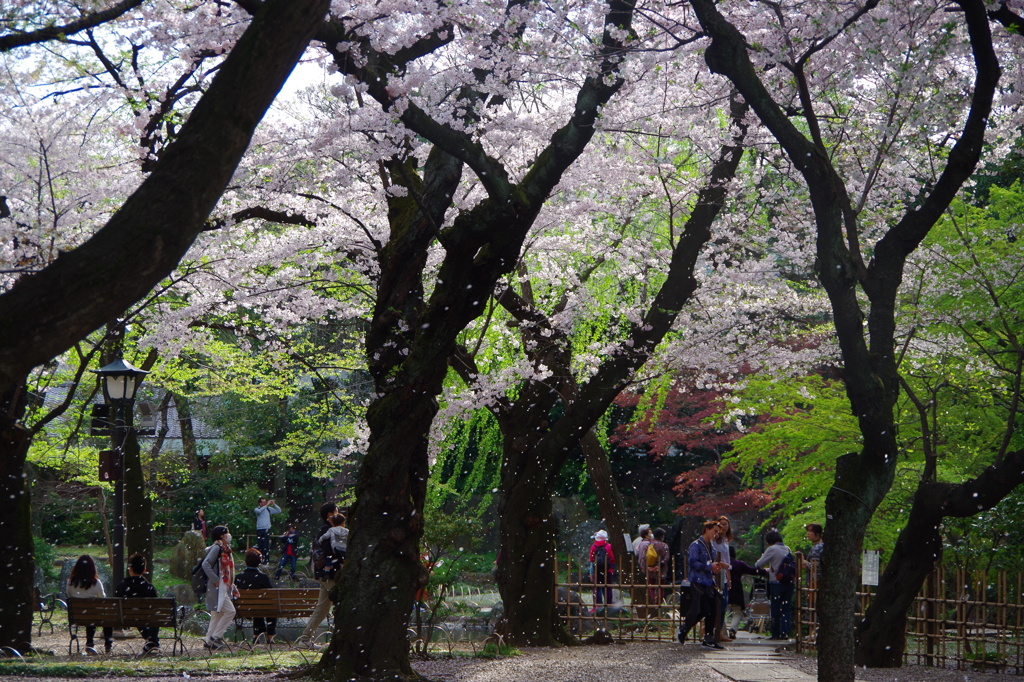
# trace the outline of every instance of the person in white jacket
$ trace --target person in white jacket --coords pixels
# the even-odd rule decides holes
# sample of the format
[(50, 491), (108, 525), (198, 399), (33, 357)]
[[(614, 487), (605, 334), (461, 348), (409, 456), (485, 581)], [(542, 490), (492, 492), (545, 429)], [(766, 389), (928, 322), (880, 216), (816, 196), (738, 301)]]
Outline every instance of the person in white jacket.
[[(71, 571), (66, 590), (68, 597), (81, 598), (100, 598), (105, 597), (105, 591), (92, 556), (83, 553), (76, 562)], [(86, 626), (86, 643), (85, 654), (94, 656), (98, 653), (94, 646), (95, 626)], [(106, 654), (110, 654), (112, 649), (112, 627), (103, 627), (103, 634)]]

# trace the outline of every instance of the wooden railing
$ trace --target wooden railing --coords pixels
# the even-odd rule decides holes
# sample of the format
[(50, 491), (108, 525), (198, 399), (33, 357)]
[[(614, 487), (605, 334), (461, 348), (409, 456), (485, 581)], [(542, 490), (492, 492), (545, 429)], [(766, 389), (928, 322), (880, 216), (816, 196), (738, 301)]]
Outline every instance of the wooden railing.
[[(909, 610), (904, 655), (904, 663), (949, 669), (994, 671), (1017, 675), (1024, 674), (1024, 575), (998, 571), (968, 573), (961, 569), (949, 571), (938, 565), (925, 582)], [(794, 613), (798, 651), (812, 651), (816, 648), (817, 620), (816, 608), (818, 581), (811, 565), (798, 556), (799, 576)], [(865, 586), (858, 592), (861, 604), (859, 615), (864, 613), (874, 595), (871, 587)]]
[[(679, 587), (670, 580), (636, 580), (632, 562), (628, 562), (624, 570), (617, 570), (610, 580), (600, 581), (591, 574), (589, 562), (570, 556), (555, 560), (556, 590), (556, 607), (572, 633), (579, 638), (585, 638), (600, 629), (609, 632), (614, 639), (621, 641), (674, 641), (679, 625)], [(675, 575), (674, 561), (669, 567), (668, 577)], [(606, 593), (599, 596), (599, 591), (611, 592), (610, 605)], [(698, 637), (699, 626), (692, 635)]]

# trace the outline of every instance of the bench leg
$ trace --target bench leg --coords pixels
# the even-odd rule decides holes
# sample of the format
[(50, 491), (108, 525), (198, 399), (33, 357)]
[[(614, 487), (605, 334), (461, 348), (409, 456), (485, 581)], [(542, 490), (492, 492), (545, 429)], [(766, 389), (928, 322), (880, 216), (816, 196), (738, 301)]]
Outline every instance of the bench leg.
[(76, 652), (80, 652), (80, 650), (77, 633), (78, 625), (72, 626), (69, 625), (69, 633), (70, 637), (69, 641), (68, 654), (69, 658), (72, 654), (72, 644), (75, 644)]

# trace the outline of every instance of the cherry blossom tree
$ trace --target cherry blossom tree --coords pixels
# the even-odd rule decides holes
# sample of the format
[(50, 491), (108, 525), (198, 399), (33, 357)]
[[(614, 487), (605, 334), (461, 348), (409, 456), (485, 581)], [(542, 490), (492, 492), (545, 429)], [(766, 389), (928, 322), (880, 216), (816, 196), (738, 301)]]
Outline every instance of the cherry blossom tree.
[[(327, 9), (326, 0), (303, 2), (267, 2), (233, 49), (184, 125), (176, 133), (175, 142), (163, 150), (146, 178), (95, 234), (36, 272), (23, 275), (0, 295), (0, 442), (4, 494), (0, 514), (0, 532), (4, 556), (31, 557), (29, 506), (21, 470), (28, 446), (27, 432), (20, 422), (25, 406), (24, 380), (32, 368), (50, 360), (139, 300), (173, 269), (205, 222), (248, 144), (253, 131), (304, 50)], [(0, 644), (21, 649), (30, 648), (31, 603), (6, 604), (0, 618)], [(13, 562), (4, 576), (6, 591), (31, 594), (33, 575), (31, 560)], [(4, 203), (5, 217), (16, 223), (26, 221), (10, 214), (16, 209)], [(18, 33), (41, 35), (30, 29)]]
[[(819, 680), (853, 680), (855, 585), (858, 575), (860, 542), (873, 512), (890, 487), (897, 460), (893, 410), (899, 387), (895, 342), (895, 300), (906, 262), (973, 171), (983, 148), (1000, 71), (996, 49), (1003, 41), (993, 36), (984, 3), (958, 2), (957, 22), (950, 22), (940, 6), (900, 6), (869, 2), (862, 6), (822, 4), (815, 14), (778, 4), (734, 7), (693, 0), (690, 4), (710, 39), (704, 55), (710, 69), (730, 79), (784, 150), (794, 170), (806, 183), (814, 216), (818, 276), (829, 297), (841, 352), (846, 390), (863, 438), (859, 451), (844, 455), (837, 461), (835, 483), (826, 501), (828, 537), (820, 602)], [(892, 196), (877, 216), (865, 211), (867, 201), (887, 180), (881, 160), (912, 141), (934, 151), (932, 167), (903, 187), (915, 200), (908, 202)], [(848, 86), (868, 87), (878, 127), (859, 168), (844, 163), (857, 155), (837, 133), (853, 134), (852, 117), (825, 115), (839, 110), (834, 95), (842, 92), (845, 115), (859, 100)], [(912, 114), (936, 99), (930, 89), (936, 84), (953, 85), (969, 87), (970, 97), (957, 97), (958, 107), (944, 116), (929, 115), (929, 124), (908, 132), (927, 131), (926, 137), (900, 136), (901, 126), (921, 120)], [(914, 69), (900, 70), (910, 53), (915, 56)], [(740, 30), (757, 31), (757, 40), (746, 37)], [(875, 39), (883, 36), (891, 43), (884, 47)], [(940, 44), (929, 43), (927, 37), (942, 37)], [(936, 148), (932, 140), (947, 141)]]

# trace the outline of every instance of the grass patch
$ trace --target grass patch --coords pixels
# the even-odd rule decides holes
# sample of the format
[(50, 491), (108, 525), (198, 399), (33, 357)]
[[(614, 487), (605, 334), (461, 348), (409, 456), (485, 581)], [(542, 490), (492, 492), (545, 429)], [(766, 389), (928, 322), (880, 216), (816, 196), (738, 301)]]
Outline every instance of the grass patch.
[(279, 672), (283, 669), (300, 667), (311, 664), (318, 658), (318, 653), (309, 651), (276, 651), (271, 653), (261, 652), (246, 652), (204, 657), (176, 657), (168, 655), (157, 658), (115, 660), (49, 661), (27, 659), (21, 660), (12, 659), (0, 661), (0, 676), (15, 676), (39, 678), (83, 678), (175, 676), (180, 677), (182, 673), (199, 674), (234, 674)]
[(517, 656), (521, 654), (520, 650), (514, 646), (502, 643), (487, 642), (477, 655), (478, 657), (488, 659), (505, 658), (503, 657)]

